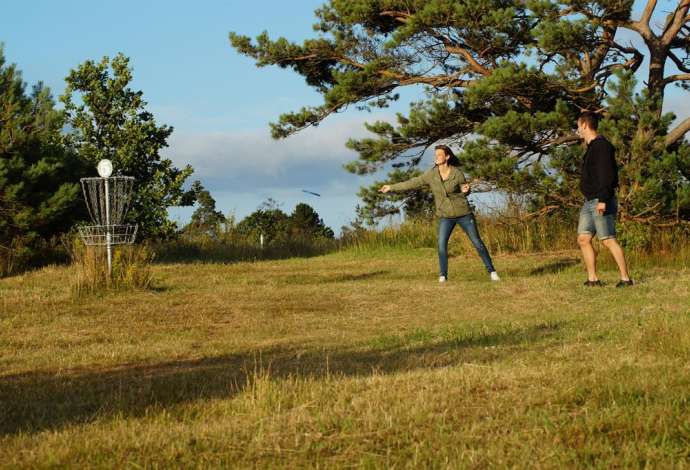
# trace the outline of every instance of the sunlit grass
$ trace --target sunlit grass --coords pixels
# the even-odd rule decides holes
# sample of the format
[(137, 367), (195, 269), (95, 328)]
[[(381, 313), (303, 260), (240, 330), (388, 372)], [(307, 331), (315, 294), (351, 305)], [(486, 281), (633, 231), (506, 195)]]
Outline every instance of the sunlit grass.
[(602, 254), (602, 278), (610, 284), (600, 289), (585, 289), (578, 253), (496, 255), (495, 261), (504, 281), (491, 284), (477, 255), (459, 255), (459, 235), (450, 262), (450, 282), (437, 284), (434, 249), (346, 250), (323, 256), (257, 262), (153, 264), (154, 290), (111, 291), (76, 298), (70, 286), (75, 268), (52, 267), (0, 280), (0, 465), (9, 467), (234, 466), (288, 467), (300, 466), (451, 467), (517, 466), (522, 467), (666, 467), (690, 465), (688, 411), (690, 392), (690, 270), (677, 263), (632, 264), (632, 275), (641, 282), (631, 289), (615, 289), (616, 273)]

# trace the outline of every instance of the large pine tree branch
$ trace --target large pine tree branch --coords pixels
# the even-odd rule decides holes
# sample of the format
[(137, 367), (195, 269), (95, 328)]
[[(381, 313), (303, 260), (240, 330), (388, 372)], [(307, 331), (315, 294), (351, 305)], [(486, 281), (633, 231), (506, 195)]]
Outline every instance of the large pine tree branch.
[(598, 70), (605, 59), (614, 43), (614, 40), (617, 29), (618, 28), (610, 23), (605, 25), (603, 32), (601, 44), (597, 47), (592, 55), (587, 54), (588, 61), (587, 62), (587, 69), (586, 74), (592, 77), (593, 73)]
[(397, 11), (381, 11), (379, 14), (382, 16), (386, 16), (391, 17), (398, 21), (402, 23), (406, 23), (408, 22), (411, 15), (411, 14), (407, 12)]
[[(681, 36), (680, 33), (671, 41), (669, 48), (672, 49), (683, 49), (687, 50), (690, 46), (690, 35), (686, 34), (685, 36)], [(690, 32), (690, 16), (688, 16), (685, 21), (686, 25), (685, 27), (688, 31), (689, 34)]]
[(597, 77), (598, 82), (603, 88), (605, 83), (612, 74), (617, 70), (629, 70), (633, 72), (637, 71), (644, 59), (643, 55), (640, 51), (633, 47), (625, 47), (613, 42), (611, 47), (627, 54), (632, 54), (632, 57), (623, 63), (613, 63), (599, 69), (599, 73)]
[[(421, 75), (414, 75), (388, 69), (381, 69), (377, 73), (381, 76), (395, 81), (398, 86), (404, 86), (418, 84), (429, 85), (435, 87), (467, 87), (473, 85), (476, 81), (472, 80), (468, 80), (460, 78), (461, 74), (459, 73), (444, 75), (427, 76)], [(340, 55), (322, 56), (318, 54), (305, 54), (300, 56), (284, 57), (277, 60), (274, 63), (285, 65), (301, 62), (309, 62), (316, 59), (337, 61), (341, 64), (362, 70), (366, 69), (367, 65), (345, 56)], [(336, 110), (332, 110), (327, 113), (325, 117)]]
[(471, 54), (468, 49), (458, 46), (446, 45), (446, 50), (450, 53), (461, 55), (469, 65), (473, 71), (485, 76), (491, 75), (491, 71), (479, 63)]
[(636, 72), (639, 67), (642, 63), (644, 59), (644, 55), (636, 48), (632, 46), (626, 47), (614, 42), (612, 47), (619, 50), (624, 53), (628, 54), (632, 54), (633, 57), (623, 64), (620, 64), (624, 67), (634, 72)]
[(677, 74), (671, 75), (669, 76), (664, 79), (664, 85), (666, 85), (673, 82), (680, 81), (690, 80), (690, 73), (685, 73), (683, 74)]
[(665, 139), (665, 146), (668, 147), (676, 143), (678, 140), (682, 139), (687, 132), (690, 131), (690, 117), (687, 118), (672, 130), (668, 133)]
[[(638, 21), (623, 21), (611, 20), (604, 23), (604, 31), (602, 35), (602, 42), (591, 59), (589, 55), (584, 58), (588, 59), (584, 64), (583, 75), (589, 76), (590, 80), (593, 80), (592, 74), (599, 72), (597, 79), (600, 83), (605, 81), (616, 69), (625, 69), (636, 71), (642, 63), (644, 56), (640, 51), (633, 47), (624, 47), (618, 44), (614, 40), (617, 28), (621, 27), (635, 31), (642, 37), (652, 54), (662, 54), (669, 49), (660, 46), (660, 40), (651, 29), (650, 24), (651, 18), (657, 5), (657, 0), (648, 0)], [(601, 65), (608, 56), (612, 48), (627, 54), (634, 54), (626, 63), (611, 64), (601, 69)], [(690, 0), (681, 0), (685, 2), (690, 2)]]
[[(605, 52), (602, 56), (595, 59), (598, 63), (593, 63), (591, 58), (588, 54), (580, 62), (581, 68), (583, 65), (583, 61), (586, 61), (586, 66), (591, 68), (591, 73), (597, 75), (587, 77), (588, 81), (580, 87), (574, 89), (565, 87), (566, 91), (572, 96), (589, 93), (599, 87), (603, 88), (609, 77), (617, 70), (623, 69), (630, 70), (634, 72), (639, 68), (644, 59), (644, 55), (637, 49), (633, 47), (625, 47), (613, 41), (611, 36), (610, 42), (604, 46)], [(612, 49), (617, 50), (626, 54), (632, 54), (632, 57), (623, 63), (613, 63), (602, 67), (600, 61), (604, 60)], [(585, 71), (583, 68), (583, 76)]]
[(560, 137), (545, 141), (542, 144), (544, 148), (554, 146), (565, 144), (571, 144), (580, 141), (581, 139), (577, 134), (571, 133), (573, 134), (567, 134)]
[(676, 8), (669, 21), (661, 38), (661, 42), (664, 47), (668, 48), (676, 37), (681, 29), (688, 20), (686, 16), (690, 7), (690, 0), (681, 0)]
[(458, 44), (447, 37), (435, 31), (431, 30), (428, 33), (440, 41), (448, 53), (461, 56), (467, 63), (471, 69), (473, 71), (483, 76), (491, 76), (491, 71), (477, 61), (473, 56), (469, 49)]
[(681, 72), (690, 73), (690, 67), (688, 67), (671, 51), (668, 52), (668, 57), (672, 59), (672, 60), (676, 65), (676, 66)]
[(642, 13), (639, 23), (640, 23), (646, 26), (646, 28), (649, 28), (649, 23), (657, 3), (657, 0), (649, 0), (646, 5)]
[(651, 43), (657, 39), (650, 27), (650, 20), (656, 6), (657, 2), (656, 0), (648, 0), (648, 1), (643, 11), (640, 19), (636, 21), (626, 21), (621, 23), (620, 26), (634, 31), (641, 35), (647, 44)]
[[(444, 75), (427, 76), (421, 75), (412, 75), (387, 69), (383, 69), (378, 71), (381, 76), (395, 80), (399, 86), (404, 86), (408, 85), (421, 84), (430, 85), (436, 87), (465, 87), (470, 86), (476, 81), (461, 79), (459, 73)], [(333, 56), (329, 58), (335, 60), (341, 63), (347, 65), (360, 69), (365, 69), (366, 65), (353, 60), (347, 57), (339, 56)]]
[(413, 84), (424, 84), (439, 88), (444, 87), (450, 88), (455, 87), (468, 87), (473, 85), (477, 82), (473, 80), (460, 79), (455, 75), (440, 75), (431, 77), (417, 76), (404, 76), (400, 78), (399, 83), (402, 86)]

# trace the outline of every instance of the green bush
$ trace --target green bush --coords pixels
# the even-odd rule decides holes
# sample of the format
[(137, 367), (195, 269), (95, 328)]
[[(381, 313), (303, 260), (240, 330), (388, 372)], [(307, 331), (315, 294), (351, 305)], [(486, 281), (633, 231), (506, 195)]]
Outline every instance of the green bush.
[(649, 251), (651, 247), (652, 235), (652, 226), (633, 221), (624, 221), (617, 224), (616, 234), (620, 244), (625, 248), (631, 250)]

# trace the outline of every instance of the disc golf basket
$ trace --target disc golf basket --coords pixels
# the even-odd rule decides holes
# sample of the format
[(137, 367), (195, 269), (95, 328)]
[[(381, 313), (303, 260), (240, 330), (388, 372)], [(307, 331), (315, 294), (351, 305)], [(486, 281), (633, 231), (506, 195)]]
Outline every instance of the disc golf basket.
[(82, 239), (87, 246), (98, 246), (105, 247), (107, 254), (108, 273), (112, 273), (112, 251), (114, 245), (131, 244), (135, 241), (138, 226), (134, 224), (123, 224), (124, 220), (130, 205), (134, 181), (134, 177), (122, 176), (111, 177), (112, 171), (112, 163), (108, 160), (101, 160), (97, 167), (100, 177), (81, 178), (81, 183), (85, 200), (93, 225), (79, 226), (79, 232)]

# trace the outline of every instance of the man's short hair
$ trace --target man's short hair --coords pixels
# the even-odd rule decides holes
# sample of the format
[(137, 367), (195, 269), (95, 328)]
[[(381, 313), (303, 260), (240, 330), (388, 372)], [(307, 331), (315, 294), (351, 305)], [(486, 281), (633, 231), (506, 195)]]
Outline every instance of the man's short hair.
[(578, 122), (581, 122), (591, 129), (596, 131), (598, 129), (599, 115), (593, 112), (583, 112), (578, 118)]

